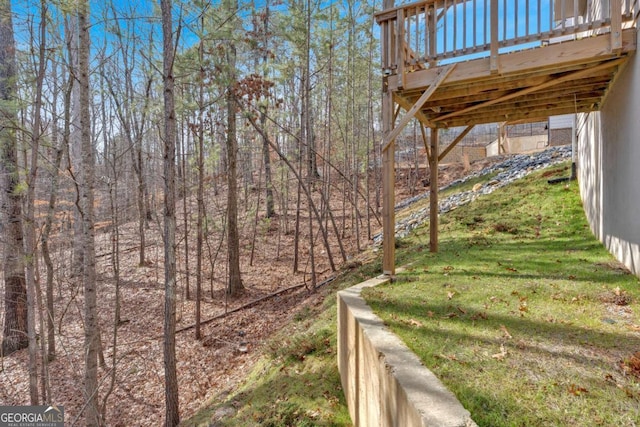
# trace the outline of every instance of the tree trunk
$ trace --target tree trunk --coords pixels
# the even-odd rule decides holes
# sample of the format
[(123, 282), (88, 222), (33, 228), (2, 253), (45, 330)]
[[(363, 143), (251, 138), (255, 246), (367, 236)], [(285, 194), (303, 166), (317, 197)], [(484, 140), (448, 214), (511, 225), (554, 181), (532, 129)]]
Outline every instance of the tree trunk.
[(173, 66), (174, 60), (174, 50), (172, 8), (172, 0), (161, 0), (163, 39), (163, 71), (164, 93), (164, 168), (164, 238), (165, 294), (164, 317), (164, 356), (165, 378), (165, 427), (176, 427), (179, 423), (179, 412), (178, 389), (176, 366), (175, 331), (176, 327), (176, 244), (175, 183), (175, 159), (176, 127)]
[[(47, 345), (47, 360), (52, 361), (55, 357), (55, 328), (54, 321), (55, 317), (54, 306), (54, 288), (53, 284), (54, 274), (54, 266), (49, 247), (49, 237), (51, 233), (52, 226), (55, 213), (55, 207), (57, 198), (59, 177), (58, 171), (60, 167), (64, 150), (62, 143), (58, 141), (58, 129), (57, 104), (59, 91), (56, 84), (58, 79), (57, 66), (54, 65), (54, 93), (52, 107), (53, 124), (52, 129), (52, 142), (55, 152), (55, 156), (49, 169), (48, 178), (50, 183), (49, 194), (49, 200), (45, 222), (41, 238), (42, 253), (46, 268), (46, 289)], [(65, 95), (65, 113), (68, 117), (68, 108), (70, 92), (68, 89)], [(69, 89), (72, 84), (72, 80), (69, 80)], [(65, 126), (69, 126), (66, 121)]]
[(81, 150), (81, 161), (78, 179), (80, 213), (82, 221), (82, 279), (84, 291), (84, 317), (85, 337), (84, 341), (85, 369), (84, 381), (86, 405), (85, 418), (87, 426), (96, 426), (101, 425), (98, 408), (98, 387), (97, 378), (98, 356), (100, 346), (98, 325), (95, 248), (94, 229), (94, 172), (95, 162), (91, 131), (89, 71), (89, 52), (90, 46), (88, 14), (89, 10), (88, 2), (84, 0), (78, 4), (77, 15), (79, 48), (78, 55), (78, 71), (80, 118)]
[[(227, 106), (227, 134), (226, 138), (227, 156), (227, 180), (228, 186), (227, 209), (227, 232), (228, 254), (228, 278), (227, 295), (234, 297), (240, 295), (244, 289), (241, 277), (240, 264), (240, 251), (238, 225), (237, 188), (237, 159), (238, 149), (236, 127), (236, 121), (237, 103), (235, 91), (236, 75), (236, 48), (233, 42), (233, 23), (226, 33), (229, 37), (229, 44), (226, 48), (227, 84), (226, 102)], [(226, 10), (230, 16), (235, 17), (237, 12), (237, 0), (226, 0), (227, 4)], [(230, 19), (230, 22), (235, 22), (235, 19)]]
[[(272, 218), (275, 214), (271, 165), (269, 146), (267, 139), (262, 137), (262, 151), (265, 176), (265, 214), (266, 218)], [(269, 38), (270, 0), (266, 1), (263, 25), (263, 54), (262, 58), (263, 72), (263, 77), (266, 81), (268, 74), (267, 68), (269, 53), (268, 44)], [(265, 129), (268, 108), (267, 99), (264, 99), (264, 103), (260, 108), (260, 123), (262, 128)]]
[[(74, 179), (80, 172), (78, 168), (82, 161), (81, 147), (82, 143), (81, 126), (81, 113), (80, 90), (79, 80), (81, 72), (79, 69), (79, 34), (78, 16), (72, 15), (69, 20), (69, 26), (70, 38), (68, 41), (69, 53), (70, 57), (69, 62), (70, 72), (74, 81), (71, 95), (70, 118), (71, 122), (69, 140), (69, 171)], [(72, 241), (73, 251), (71, 270), (71, 275), (77, 277), (81, 276), (83, 268), (83, 260), (84, 254), (82, 246), (83, 228), (82, 218), (79, 209), (79, 201), (76, 199), (76, 205), (73, 210), (73, 235), (74, 237)]]
[[(203, 62), (204, 60), (204, 44), (201, 39), (199, 46), (200, 77), (199, 82), (199, 97), (198, 102), (199, 106), (198, 117), (198, 177), (197, 200), (197, 215), (196, 272), (195, 319), (196, 323), (195, 332), (195, 338), (199, 340), (202, 339), (200, 324), (201, 320), (202, 275), (203, 242), (204, 198), (204, 97), (205, 71)], [(202, 24), (204, 30), (204, 20)]]
[(11, 4), (9, 0), (1, 0), (0, 8), (0, 117), (6, 125), (0, 126), (0, 165), (1, 217), (0, 228), (4, 245), (4, 257), (3, 264), (5, 284), (5, 320), (2, 345), (2, 355), (7, 355), (28, 346), (27, 327), (27, 295), (24, 265), (21, 197), (18, 191), (19, 179), (17, 152), (17, 142), (14, 129), (17, 122), (17, 113), (14, 106), (16, 93), (15, 72), (15, 46), (12, 22)]

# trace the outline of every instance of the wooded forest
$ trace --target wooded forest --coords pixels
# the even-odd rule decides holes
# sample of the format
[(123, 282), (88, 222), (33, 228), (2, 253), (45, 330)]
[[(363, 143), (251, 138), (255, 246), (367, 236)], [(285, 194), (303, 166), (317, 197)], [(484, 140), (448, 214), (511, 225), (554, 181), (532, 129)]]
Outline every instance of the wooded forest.
[(232, 362), (231, 354), (245, 353), (229, 343), (231, 335), (251, 344), (277, 325), (264, 323), (270, 314), (262, 312), (253, 324), (211, 321), (251, 302), (300, 285), (310, 293), (366, 246), (380, 227), (380, 98), (379, 45), (373, 16), (375, 2), (291, 0), (154, 1), (0, 0), (0, 163), (2, 266), (0, 401), (2, 405), (64, 405), (67, 425), (176, 425), (222, 385), (243, 360)]

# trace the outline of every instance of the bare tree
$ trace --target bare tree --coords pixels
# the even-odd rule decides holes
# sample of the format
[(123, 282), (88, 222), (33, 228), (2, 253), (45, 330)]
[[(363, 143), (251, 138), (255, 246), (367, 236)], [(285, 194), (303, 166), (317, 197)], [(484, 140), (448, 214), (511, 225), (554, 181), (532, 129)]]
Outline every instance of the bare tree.
[(79, 115), (81, 150), (81, 160), (76, 178), (78, 193), (78, 207), (82, 223), (81, 245), (82, 249), (82, 280), (84, 295), (84, 328), (85, 332), (84, 343), (85, 370), (84, 375), (84, 390), (86, 402), (85, 420), (87, 426), (97, 426), (101, 424), (100, 416), (98, 408), (98, 385), (97, 380), (98, 354), (100, 350), (100, 344), (97, 307), (96, 267), (94, 225), (95, 221), (94, 206), (94, 176), (95, 158), (92, 137), (90, 105), (89, 58), (90, 45), (89, 26), (89, 6), (87, 0), (77, 2), (78, 48), (78, 73), (76, 77), (79, 89)]
[[(57, 66), (53, 66), (53, 80), (54, 92), (52, 106), (53, 125), (51, 132), (52, 145), (54, 152), (54, 157), (48, 170), (48, 179), (50, 183), (49, 192), (49, 198), (44, 227), (40, 238), (42, 254), (46, 269), (46, 292), (47, 348), (47, 360), (52, 361), (55, 357), (55, 347), (54, 302), (54, 265), (49, 245), (49, 239), (51, 234), (54, 217), (59, 185), (59, 175), (58, 171), (61, 165), (64, 149), (63, 141), (58, 141), (58, 129), (57, 104), (59, 96)], [(65, 94), (65, 111), (68, 117), (68, 110), (70, 91), (68, 89)], [(68, 88), (70, 88), (74, 81), (70, 78)], [(68, 121), (65, 121), (65, 127), (68, 127)]]
[[(197, 132), (198, 144), (197, 162), (198, 174), (197, 201), (197, 219), (196, 264), (196, 274), (195, 319), (196, 323), (195, 332), (195, 338), (199, 340), (202, 339), (201, 324), (202, 273), (203, 243), (204, 232), (203, 225), (205, 211), (204, 200), (204, 116), (205, 109), (204, 94), (205, 77), (204, 58), (204, 40), (201, 38), (198, 51), (199, 62), (198, 97), (198, 128)], [(204, 13), (202, 19), (202, 28), (204, 32)], [(186, 191), (184, 197), (186, 200)]]
[[(270, 6), (270, 0), (266, 0), (265, 8), (260, 16), (260, 20), (254, 17), (255, 33), (261, 35), (261, 48), (262, 52), (261, 63), (263, 71), (262, 78), (266, 80), (268, 76), (268, 68), (269, 58), (272, 53), (269, 48), (270, 32), (270, 17), (271, 13)], [(275, 214), (273, 187), (273, 183), (271, 169), (271, 163), (269, 145), (267, 140), (263, 137), (262, 142), (262, 150), (265, 178), (265, 194), (266, 198), (265, 211), (266, 218), (272, 218)], [(266, 129), (266, 123), (268, 107), (269, 103), (268, 96), (265, 96), (260, 106), (260, 122), (262, 129)], [(261, 31), (258, 31), (259, 21), (263, 22)], [(256, 69), (258, 65), (258, 61), (256, 57)]]
[(226, 34), (228, 41), (225, 52), (226, 56), (227, 84), (226, 94), (227, 124), (226, 146), (227, 150), (227, 180), (228, 186), (227, 209), (228, 277), (227, 295), (232, 296), (237, 296), (243, 292), (244, 288), (241, 277), (240, 264), (240, 250), (238, 224), (237, 179), (237, 160), (238, 148), (236, 127), (238, 104), (236, 98), (236, 47), (234, 41), (234, 24), (238, 7), (237, 0), (225, 0), (225, 11), (231, 16), (226, 25)]
[(175, 182), (176, 121), (175, 110), (173, 65), (174, 67), (174, 48), (172, 6), (171, 0), (161, 0), (163, 40), (163, 71), (164, 93), (164, 235), (165, 296), (164, 317), (164, 355), (165, 377), (165, 427), (173, 427), (179, 425), (179, 412), (178, 389), (176, 366), (175, 332), (176, 328), (176, 235)]

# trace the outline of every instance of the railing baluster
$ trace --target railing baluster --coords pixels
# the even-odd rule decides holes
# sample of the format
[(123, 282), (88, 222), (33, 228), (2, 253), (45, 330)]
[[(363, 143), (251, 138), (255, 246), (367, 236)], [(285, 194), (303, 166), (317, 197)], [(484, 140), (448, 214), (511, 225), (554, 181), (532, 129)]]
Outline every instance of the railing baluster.
[(503, 28), (502, 41), (506, 40), (507, 38), (507, 24), (508, 20), (507, 9), (507, 1), (503, 0), (502, 5), (503, 3)]
[[(515, 24), (516, 24), (513, 28), (513, 34), (514, 38), (517, 38), (518, 36), (518, 5), (519, 1), (518, 0), (514, 0), (515, 14)], [(505, 38), (506, 40), (507, 36), (505, 33)]]
[(432, 22), (430, 30), (430, 52), (432, 57), (433, 65), (435, 65), (435, 59), (437, 52), (436, 36), (437, 26), (437, 4), (434, 4), (433, 9), (431, 12), (431, 22)]
[(466, 21), (467, 15), (467, 1), (463, 1), (462, 7), (463, 19), (463, 52), (466, 51), (467, 43), (467, 19)]
[(405, 30), (405, 16), (403, 8), (399, 8), (397, 12), (396, 26), (397, 30), (396, 39), (396, 60), (397, 70), (398, 84), (400, 87), (404, 87), (405, 68)]
[(430, 68), (433, 64), (431, 59), (435, 56), (433, 52), (431, 47), (433, 44), (433, 37), (431, 33), (434, 27), (433, 25), (433, 21), (431, 18), (431, 6), (425, 6), (424, 11), (424, 20), (425, 24), (424, 37), (424, 47), (425, 59), (426, 57)]
[(386, 74), (390, 71), (389, 50), (389, 46), (388, 42), (389, 36), (389, 21), (384, 21), (382, 24), (381, 50), (381, 54), (383, 65), (382, 63), (383, 69), (383, 73)]
[(476, 32), (477, 16), (477, 7), (476, 1), (478, 0), (473, 0), (472, 8), (473, 24), (473, 50), (474, 52), (477, 48), (477, 43), (476, 36), (477, 30)]
[(453, 51), (457, 50), (457, 32), (458, 34), (457, 27), (457, 0), (453, 0), (453, 26), (454, 24), (453, 33)]
[(498, 58), (498, 0), (491, 0), (491, 7), (490, 11), (491, 17), (491, 40), (490, 44), (491, 48), (490, 57), (490, 71), (493, 73), (497, 73), (499, 69)]
[(537, 3), (537, 13), (538, 11), (537, 20), (537, 31), (538, 33), (542, 33), (542, 25), (541, 27), (542, 21), (541, 1), (542, 0), (538, 0)]
[(403, 17), (402, 23), (403, 23), (404, 32), (406, 36), (403, 40), (404, 44), (403, 51), (406, 51), (407, 56), (404, 58), (405, 64), (409, 64), (410, 60), (408, 56), (408, 50), (411, 49), (411, 32), (412, 34), (411, 26), (411, 22), (412, 18), (411, 14), (411, 10), (407, 10)]
[[(416, 18), (415, 23), (415, 41), (416, 39), (415, 53), (417, 57), (418, 62), (423, 51), (420, 40), (421, 40), (420, 35), (420, 29), (422, 26), (420, 24), (421, 20), (420, 18), (421, 14), (420, 11), (419, 6), (416, 6), (415, 13)], [(426, 22), (424, 27), (426, 27)]]
[(529, 31), (529, 19), (531, 14), (529, 12), (529, 0), (527, 0), (527, 1), (525, 4), (526, 11), (527, 11), (526, 15), (527, 19), (524, 32), (525, 32), (525, 37), (526, 35), (528, 39), (530, 34)]
[(488, 37), (487, 30), (489, 26), (489, 22), (487, 18), (488, 12), (488, 0), (484, 0), (484, 26), (483, 43), (486, 47), (488, 41)]
[(448, 1), (444, 0), (443, 5), (443, 10), (442, 14), (443, 24), (443, 55), (447, 52), (447, 36), (449, 32), (448, 30), (447, 13), (447, 2)]

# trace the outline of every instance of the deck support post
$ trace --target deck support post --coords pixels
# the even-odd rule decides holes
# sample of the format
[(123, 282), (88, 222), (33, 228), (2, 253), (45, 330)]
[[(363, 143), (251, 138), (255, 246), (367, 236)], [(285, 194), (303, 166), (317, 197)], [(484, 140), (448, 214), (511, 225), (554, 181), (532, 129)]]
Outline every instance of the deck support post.
[[(383, 274), (391, 276), (395, 275), (395, 196), (394, 192), (395, 186), (395, 138), (387, 142), (383, 141), (382, 157), (383, 203)], [(393, 129), (397, 113), (394, 114), (394, 106), (393, 93), (389, 86), (389, 80), (392, 76), (388, 75), (383, 78), (382, 107), (382, 131), (385, 136), (389, 134)], [(382, 43), (382, 58), (388, 58), (390, 46), (386, 43)], [(394, 0), (383, 0), (383, 8), (386, 10), (394, 7)]]
[[(391, 276), (395, 274), (395, 197), (394, 191), (395, 187), (395, 140), (391, 140), (382, 153), (383, 169), (382, 173), (383, 187), (383, 274)], [(393, 95), (387, 87), (385, 80), (385, 87), (382, 98), (382, 114), (383, 134), (389, 132), (393, 127), (393, 108), (394, 104), (393, 99)]]
[(383, 274), (391, 276), (395, 275), (395, 196), (394, 192), (395, 184), (395, 166), (394, 162), (395, 146), (393, 142), (391, 147), (382, 154), (383, 162)]
[(430, 231), (430, 252), (438, 252), (438, 184), (439, 144), (439, 135), (438, 128), (431, 128), (430, 149), (431, 154), (430, 159), (430, 221), (429, 225)]

